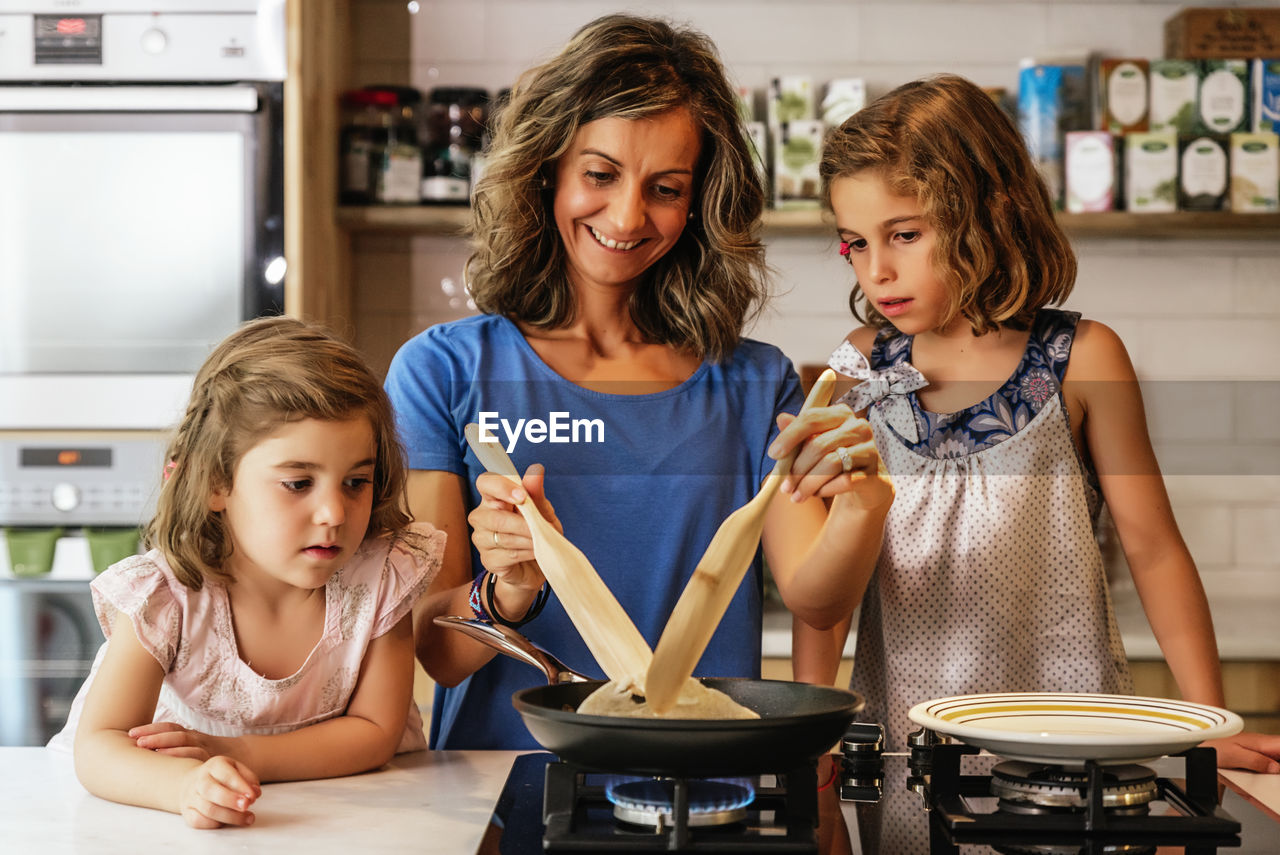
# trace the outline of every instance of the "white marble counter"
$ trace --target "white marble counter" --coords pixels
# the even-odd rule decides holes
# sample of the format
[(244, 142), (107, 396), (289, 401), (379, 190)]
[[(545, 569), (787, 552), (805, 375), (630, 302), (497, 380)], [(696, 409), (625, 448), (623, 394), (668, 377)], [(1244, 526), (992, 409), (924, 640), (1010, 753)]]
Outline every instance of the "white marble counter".
[(76, 780), (70, 755), (39, 748), (0, 748), (0, 851), (8, 853), (103, 855), (172, 852), (195, 855), (232, 852), (273, 854), (304, 851), (311, 855), (395, 852), (475, 853), (517, 751), (417, 752), (398, 756), (388, 767), (374, 773), (315, 781), (267, 784), (255, 807), (256, 821), (253, 827), (193, 830), (176, 814), (116, 804), (89, 795)]

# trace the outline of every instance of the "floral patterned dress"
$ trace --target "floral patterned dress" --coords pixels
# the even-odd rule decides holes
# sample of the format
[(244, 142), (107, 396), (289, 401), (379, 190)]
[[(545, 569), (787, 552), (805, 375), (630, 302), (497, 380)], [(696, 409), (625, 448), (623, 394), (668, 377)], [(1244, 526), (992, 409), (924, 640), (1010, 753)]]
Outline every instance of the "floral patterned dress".
[(877, 445), (897, 493), (886, 523), (884, 545), (861, 607), (851, 688), (867, 697), (866, 720), (883, 722), (889, 748), (899, 750), (914, 727), (906, 713), (916, 703), (957, 694), (1023, 691), (1072, 691), (1132, 693), (1132, 683), (1112, 607), (1095, 530), (1102, 503), (1095, 475), (1075, 449), (1061, 388), (1080, 314), (1044, 309), (1037, 314), (1020, 366), (1001, 388), (980, 403), (956, 413), (940, 414), (923, 410), (914, 392), (928, 383), (910, 363), (913, 338), (886, 327), (877, 336), (869, 362), (846, 341), (829, 361), (837, 371), (866, 380), (843, 399), (856, 410), (867, 409)]

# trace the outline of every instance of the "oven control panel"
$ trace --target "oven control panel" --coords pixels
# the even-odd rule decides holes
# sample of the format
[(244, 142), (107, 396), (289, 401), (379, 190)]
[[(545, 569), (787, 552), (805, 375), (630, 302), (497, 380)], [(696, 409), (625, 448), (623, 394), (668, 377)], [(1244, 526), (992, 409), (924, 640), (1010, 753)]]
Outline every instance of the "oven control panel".
[(149, 435), (138, 437), (99, 437), (71, 434), (44, 437), (38, 433), (0, 438), (0, 525), (34, 526), (57, 525), (136, 526), (147, 521), (153, 513), (160, 485), (165, 447), (164, 437)]

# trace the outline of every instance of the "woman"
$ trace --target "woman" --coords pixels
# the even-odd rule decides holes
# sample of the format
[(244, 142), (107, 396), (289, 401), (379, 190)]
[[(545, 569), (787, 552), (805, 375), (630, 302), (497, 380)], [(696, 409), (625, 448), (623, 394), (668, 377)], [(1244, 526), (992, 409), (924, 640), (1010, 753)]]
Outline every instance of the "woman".
[[(430, 745), (440, 748), (536, 748), (507, 699), (537, 681), (536, 673), (430, 621), (437, 614), (475, 614), (510, 623), (570, 664), (590, 671), (593, 659), (554, 596), (539, 596), (544, 583), (525, 523), (513, 507), (527, 493), (586, 555), (648, 641), (654, 645), (694, 566), (724, 517), (751, 498), (776, 457), (803, 441), (793, 474), (766, 516), (763, 550), (788, 607), (813, 626), (827, 627), (847, 615), (860, 594), (843, 582), (873, 562), (892, 489), (880, 476), (868, 426), (844, 408), (818, 408), (775, 438), (801, 395), (793, 367), (776, 348), (740, 337), (765, 297), (766, 268), (758, 235), (764, 196), (729, 82), (708, 38), (658, 21), (619, 15), (598, 19), (580, 30), (557, 56), (523, 76), (498, 120), (486, 175), (475, 190), (472, 229), (477, 246), (468, 264), (469, 287), (483, 315), (433, 327), (406, 343), (392, 363), (387, 382), (409, 455), (411, 511), (450, 534), (442, 573), (414, 612), (418, 657), (438, 684)], [(699, 676), (759, 676), (762, 567), (757, 557), (697, 668)], [(491, 426), (524, 474), (524, 490), (484, 471), (465, 446), (463, 427), (470, 421)], [(830, 529), (823, 500), (833, 496)]]

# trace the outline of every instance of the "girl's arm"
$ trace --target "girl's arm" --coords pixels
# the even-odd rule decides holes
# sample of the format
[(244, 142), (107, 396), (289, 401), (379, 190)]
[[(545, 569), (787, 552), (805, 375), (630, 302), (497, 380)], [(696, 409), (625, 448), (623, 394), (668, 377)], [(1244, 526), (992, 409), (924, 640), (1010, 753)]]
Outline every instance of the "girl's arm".
[(830, 629), (824, 630), (817, 629), (798, 619), (792, 622), (792, 657), (793, 677), (794, 681), (824, 685), (835, 685), (844, 647), (851, 624), (852, 615), (843, 619)]
[(371, 641), (363, 658), (357, 684), (343, 715), (281, 734), (216, 737), (164, 722), (133, 729), (139, 747), (180, 757), (187, 756), (199, 758), (226, 754), (256, 771), (262, 781), (302, 780), (355, 774), (382, 766), (393, 757), (403, 735), (412, 692), (413, 676), (412, 616), (406, 615), (387, 632)]
[(113, 801), (179, 813), (194, 827), (209, 828), (221, 825), (249, 825), (255, 818), (250, 808), (261, 792), (256, 774), (247, 766), (223, 755), (204, 760), (166, 755), (138, 747), (128, 732), (131, 727), (152, 720), (165, 671), (138, 640), (129, 617), (121, 612), (114, 621), (106, 653), (89, 691), (75, 737), (74, 758), (77, 777), (90, 793)]
[[(819, 630), (828, 630), (847, 619), (860, 601), (875, 566), (882, 540), (884, 522), (893, 497), (892, 485), (882, 475), (864, 475), (858, 486), (831, 499), (829, 512), (822, 499), (815, 495), (795, 503), (787, 493), (777, 495), (766, 512), (763, 535), (764, 552), (785, 604), (796, 618)], [(834, 479), (850, 480), (842, 472)]]
[[(785, 413), (777, 418), (781, 429), (769, 452), (779, 457), (798, 444), (800, 449), (788, 480), (766, 514), (763, 540), (766, 556), (785, 603), (798, 620), (822, 631), (845, 625), (839, 642), (842, 648), (852, 610), (860, 602), (877, 560), (882, 542), (884, 522), (895, 492), (880, 459), (864, 412), (855, 414), (847, 405), (838, 404), (805, 411), (799, 418)], [(809, 645), (808, 630), (800, 629), (803, 655), (797, 666), (808, 675), (812, 659), (815, 677), (822, 677), (831, 666), (831, 652), (815, 653), (826, 642)], [(863, 327), (850, 335), (850, 341), (864, 353), (870, 351), (876, 331)], [(847, 474), (843, 472), (835, 448), (846, 447), (855, 468)], [(852, 384), (844, 377), (834, 393), (841, 396)]]
[[(1148, 621), (1185, 700), (1224, 707), (1221, 670), (1209, 607), (1194, 561), (1179, 532), (1150, 440), (1138, 381), (1124, 345), (1114, 332), (1098, 322), (1080, 321), (1063, 390), (1083, 408), (1083, 440), (1097, 472)], [(1220, 765), (1280, 771), (1280, 737), (1263, 737), (1261, 742), (1246, 734), (1219, 746)]]

